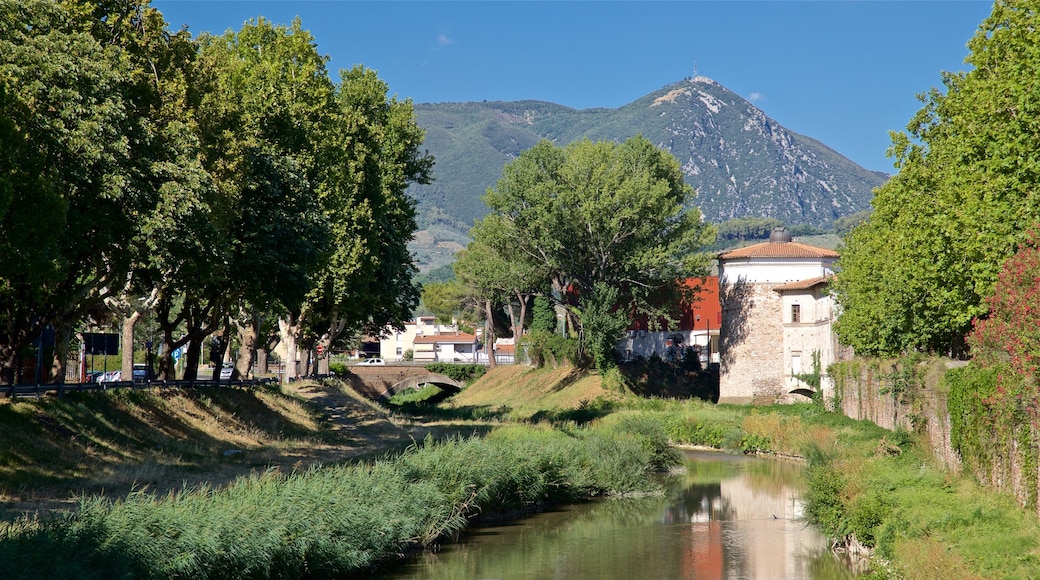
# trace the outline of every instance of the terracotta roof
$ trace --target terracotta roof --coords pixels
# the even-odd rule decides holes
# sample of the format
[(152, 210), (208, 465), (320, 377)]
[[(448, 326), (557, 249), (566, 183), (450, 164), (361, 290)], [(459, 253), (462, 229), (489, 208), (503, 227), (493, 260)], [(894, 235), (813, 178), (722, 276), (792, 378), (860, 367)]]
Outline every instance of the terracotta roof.
[(773, 288), (774, 291), (801, 290), (805, 290), (822, 284), (826, 284), (833, 276), (821, 276), (799, 281), (784, 284)]
[(837, 252), (823, 248), (808, 245), (797, 242), (791, 242), (779, 243), (765, 242), (722, 253), (718, 256), (720, 260), (751, 258), (830, 258), (837, 259), (839, 256)]
[(440, 343), (469, 344), (476, 341), (475, 335), (462, 333), (441, 333), (443, 334), (418, 336), (414, 339), (414, 343), (418, 344), (423, 343)]

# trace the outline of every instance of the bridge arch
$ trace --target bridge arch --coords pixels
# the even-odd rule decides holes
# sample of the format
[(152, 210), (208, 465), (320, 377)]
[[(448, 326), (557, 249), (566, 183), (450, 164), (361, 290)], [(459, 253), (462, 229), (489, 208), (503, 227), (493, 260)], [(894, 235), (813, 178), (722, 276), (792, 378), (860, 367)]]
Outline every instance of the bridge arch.
[(391, 397), (399, 392), (410, 389), (417, 389), (426, 384), (432, 384), (445, 391), (453, 393), (457, 393), (465, 387), (464, 383), (457, 381), (445, 375), (431, 373), (429, 374), (419, 375), (408, 377), (389, 387), (378, 396), (379, 402), (387, 402)]

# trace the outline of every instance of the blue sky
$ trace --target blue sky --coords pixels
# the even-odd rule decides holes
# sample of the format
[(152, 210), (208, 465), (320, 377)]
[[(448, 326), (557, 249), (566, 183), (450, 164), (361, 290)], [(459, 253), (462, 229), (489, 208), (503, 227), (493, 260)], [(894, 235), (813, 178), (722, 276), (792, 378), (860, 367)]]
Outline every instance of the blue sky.
[(345, 0), (152, 0), (174, 28), (185, 24), (194, 34), (238, 29), (246, 20), (261, 16), (277, 23), (288, 23), (296, 15), (314, 36), (320, 52), (329, 56), (332, 73), (359, 63), (376, 70), (397, 96), (423, 102), (536, 99), (578, 108), (622, 106), (650, 92), (695, 73), (708, 76), (752, 102), (787, 128), (821, 141), (868, 169), (893, 172), (892, 161), (885, 156), (891, 130), (902, 130), (921, 105), (915, 96), (941, 84), (940, 72), (965, 70), (966, 43), (990, 12), (993, 3), (979, 0), (941, 1), (704, 1), (628, 2), (484, 1), (368, 2)]

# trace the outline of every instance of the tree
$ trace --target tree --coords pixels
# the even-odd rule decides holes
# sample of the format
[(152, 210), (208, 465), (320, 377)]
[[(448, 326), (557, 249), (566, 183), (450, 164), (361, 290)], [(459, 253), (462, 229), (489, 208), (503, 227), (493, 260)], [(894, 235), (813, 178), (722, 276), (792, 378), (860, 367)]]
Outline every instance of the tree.
[[(493, 354), (494, 334), (494, 318), (493, 313), (496, 305), (504, 304), (509, 315), (513, 338), (519, 338), (523, 333), (523, 321), (526, 316), (526, 308), (534, 289), (541, 282), (535, 271), (523, 262), (506, 260), (499, 252), (477, 239), (470, 243), (466, 250), (459, 252), (453, 265), (457, 281), (471, 289), (471, 294), (481, 298), (484, 306), (484, 316), (486, 325), (485, 342), (491, 366), (495, 364)], [(514, 309), (513, 297), (517, 300), (516, 305), (519, 310), (519, 315)]]
[(124, 288), (132, 266), (132, 241), (140, 229), (136, 217), (148, 212), (155, 202), (155, 190), (148, 178), (149, 168), (159, 160), (154, 155), (155, 140), (146, 117), (159, 89), (147, 81), (145, 62), (154, 45), (168, 39), (161, 26), (152, 35), (145, 25), (162, 21), (143, 2), (101, 3), (3, 0), (0, 6), (0, 117), (5, 120), (1, 127), (0, 169), (4, 169), (0, 192), (0, 341), (0, 380), (10, 380), (17, 355), (50, 325), (63, 337), (89, 312), (98, 310), (103, 300)]
[(388, 86), (372, 70), (358, 66), (341, 72), (341, 80), (336, 96), (338, 115), (330, 140), (321, 190), (323, 212), (332, 228), (331, 254), (316, 274), (314, 285), (301, 311), (283, 323), (287, 335), (304, 337), (309, 342), (321, 341), (327, 347), (340, 336), (358, 333), (379, 334), (389, 325), (400, 326), (418, 304), (420, 289), (412, 279), (417, 272), (407, 245), (417, 227), (415, 220), (415, 203), (405, 192), (410, 183), (429, 183), (433, 158), (420, 151), (424, 133), (415, 120), (412, 102), (388, 96)]
[(1001, 263), (1016, 251), (1030, 225), (1040, 219), (1040, 91), (1036, 90), (1036, 79), (1040, 77), (1040, 15), (1032, 2), (996, 1), (992, 13), (969, 43), (971, 72), (943, 73), (944, 93), (935, 88), (922, 98), (924, 104), (903, 133), (893, 134), (893, 154), (899, 174), (876, 191), (871, 218), (854, 229), (841, 253), (840, 272), (834, 287), (842, 313), (837, 330), (841, 340), (863, 354), (889, 354), (912, 350), (965, 355), (964, 340), (975, 318), (987, 315), (983, 297), (992, 293)]
[(449, 281), (427, 283), (422, 287), (421, 298), (422, 304), (436, 317), (438, 322), (442, 324), (451, 324), (463, 307), (465, 296), (465, 290), (459, 282), (453, 278)]
[(993, 292), (986, 300), (989, 311), (988, 317), (978, 320), (970, 336), (973, 358), (984, 365), (991, 365), (1008, 363), (1018, 375), (1029, 379), (1035, 389), (1035, 380), (1040, 374), (1040, 282), (1040, 229), (1034, 227), (1018, 251), (1003, 264)]
[(781, 220), (774, 218), (756, 217), (751, 216), (740, 218), (735, 218), (719, 224), (717, 236), (718, 240), (738, 241), (767, 239), (774, 228), (785, 225)]
[[(523, 263), (549, 281), (554, 299), (567, 303), (567, 296), (602, 296), (594, 291), (598, 284), (617, 289), (616, 307), (627, 313), (651, 313), (655, 317), (668, 307), (651, 300), (660, 288), (681, 279), (707, 274), (709, 258), (699, 250), (713, 239), (714, 230), (702, 222), (699, 210), (692, 206), (693, 190), (685, 183), (677, 160), (640, 136), (621, 143), (579, 141), (561, 149), (546, 140), (526, 151), (504, 169), (503, 176), (484, 198), (493, 212), (475, 225), (472, 235), (499, 253), (505, 260)], [(581, 319), (572, 320), (580, 333)]]
[(557, 318), (555, 310), (551, 301), (543, 295), (537, 295), (534, 300), (532, 310), (532, 318), (531, 331), (552, 333), (556, 332), (557, 326)]

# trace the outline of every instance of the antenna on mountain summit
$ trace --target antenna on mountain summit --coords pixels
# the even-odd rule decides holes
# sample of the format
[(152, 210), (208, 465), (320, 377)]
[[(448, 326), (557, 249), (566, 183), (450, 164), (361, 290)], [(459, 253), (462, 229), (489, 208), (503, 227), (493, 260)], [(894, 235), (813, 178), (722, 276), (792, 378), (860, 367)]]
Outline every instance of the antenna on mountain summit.
[(696, 79), (698, 75), (698, 68), (696, 59), (694, 60), (693, 75), (693, 79)]

